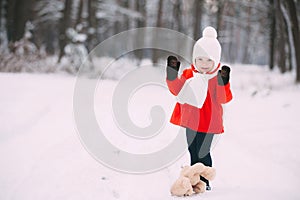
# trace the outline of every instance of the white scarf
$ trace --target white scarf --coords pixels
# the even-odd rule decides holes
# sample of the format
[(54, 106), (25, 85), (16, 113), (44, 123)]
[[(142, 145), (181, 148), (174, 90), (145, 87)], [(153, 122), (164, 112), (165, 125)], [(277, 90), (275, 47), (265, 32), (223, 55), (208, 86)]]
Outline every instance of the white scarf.
[(203, 74), (198, 72), (193, 71), (193, 77), (187, 80), (178, 94), (177, 97), (178, 102), (182, 104), (188, 104), (194, 106), (198, 108), (202, 108), (206, 98), (208, 89), (208, 82), (209, 80), (217, 75), (220, 64), (211, 72), (213, 73), (207, 73)]

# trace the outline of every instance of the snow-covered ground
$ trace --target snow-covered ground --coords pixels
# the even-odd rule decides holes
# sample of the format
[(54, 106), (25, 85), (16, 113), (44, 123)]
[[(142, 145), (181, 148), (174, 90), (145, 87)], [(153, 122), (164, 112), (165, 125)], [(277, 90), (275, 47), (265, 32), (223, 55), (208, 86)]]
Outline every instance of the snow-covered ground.
[[(0, 200), (44, 200), (51, 199), (55, 200), (120, 199), (140, 200), (167, 199), (181, 199), (170, 195), (169, 190), (180, 169), (180, 165), (189, 161), (187, 153), (175, 163), (169, 167), (153, 173), (135, 175), (118, 172), (104, 166), (92, 158), (82, 145), (77, 133), (73, 116), (73, 94), (75, 82), (75, 78), (67, 75), (23, 74), (15, 74), (1, 73), (0, 78), (0, 89), (1, 93), (0, 104), (0, 156), (1, 160), (0, 169)], [(224, 107), (225, 133), (219, 137), (212, 151), (214, 166), (217, 170), (217, 177), (212, 183), (212, 191), (184, 198), (189, 199), (213, 199), (231, 200), (300, 199), (298, 187), (300, 183), (300, 175), (298, 169), (300, 165), (300, 128), (298, 122), (300, 110), (300, 87), (294, 84), (294, 74), (288, 74), (282, 75), (276, 72), (269, 72), (266, 68), (255, 66), (233, 65), (231, 79), (234, 100)], [(150, 152), (168, 145), (178, 131), (178, 127), (167, 124), (168, 133), (151, 138), (151, 143), (144, 141), (136, 142), (122, 136), (114, 122), (109, 109), (111, 104), (111, 95), (118, 82), (106, 80), (102, 82), (102, 91), (97, 90), (95, 97), (96, 101), (95, 110), (99, 123), (106, 132), (109, 140), (130, 152)], [(175, 100), (167, 90), (152, 86), (136, 93), (136, 105), (129, 104), (129, 114), (138, 125), (144, 125), (149, 123), (149, 109), (156, 104), (160, 104), (169, 116)]]

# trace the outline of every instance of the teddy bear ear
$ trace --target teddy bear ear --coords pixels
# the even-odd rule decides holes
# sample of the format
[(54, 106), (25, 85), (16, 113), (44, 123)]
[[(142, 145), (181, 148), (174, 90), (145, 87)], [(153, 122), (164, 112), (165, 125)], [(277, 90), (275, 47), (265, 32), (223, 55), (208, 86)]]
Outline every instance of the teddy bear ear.
[(188, 176), (191, 166), (187, 166), (183, 167), (180, 174), (184, 176)]
[(194, 164), (193, 166), (191, 166), (194, 172), (198, 173), (202, 173), (205, 169), (206, 166), (204, 164), (200, 163), (198, 163)]
[(212, 180), (214, 179), (216, 175), (216, 171), (215, 168), (209, 167), (207, 167), (203, 172), (202, 174), (201, 172), (201, 176), (202, 176), (208, 180)]

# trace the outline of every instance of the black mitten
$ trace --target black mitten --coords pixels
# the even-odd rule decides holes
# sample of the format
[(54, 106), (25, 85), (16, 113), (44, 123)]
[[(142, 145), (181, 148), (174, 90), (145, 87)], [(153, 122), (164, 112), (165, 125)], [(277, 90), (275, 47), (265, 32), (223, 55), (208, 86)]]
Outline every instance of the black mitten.
[(167, 79), (173, 81), (171, 80), (175, 80), (177, 78), (179, 69), (180, 67), (180, 63), (176, 57), (174, 56), (169, 56), (167, 59)]
[(222, 69), (218, 71), (218, 84), (222, 86), (226, 85), (229, 81), (230, 75), (230, 71), (231, 71), (229, 67), (225, 65), (221, 67), (223, 68)]

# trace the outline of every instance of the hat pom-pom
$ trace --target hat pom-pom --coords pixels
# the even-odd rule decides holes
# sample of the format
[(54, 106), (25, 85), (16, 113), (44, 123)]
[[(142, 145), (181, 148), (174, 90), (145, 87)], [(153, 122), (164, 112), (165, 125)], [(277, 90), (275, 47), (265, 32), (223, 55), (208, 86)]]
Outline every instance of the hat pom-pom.
[(206, 27), (203, 31), (203, 37), (216, 38), (217, 38), (217, 33), (215, 29), (213, 27), (210, 26)]

